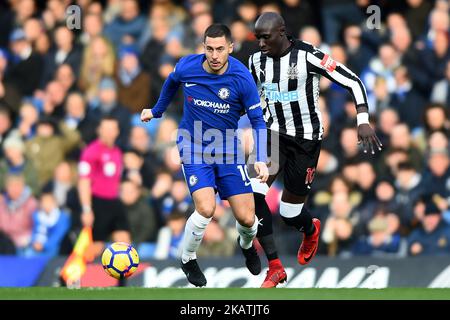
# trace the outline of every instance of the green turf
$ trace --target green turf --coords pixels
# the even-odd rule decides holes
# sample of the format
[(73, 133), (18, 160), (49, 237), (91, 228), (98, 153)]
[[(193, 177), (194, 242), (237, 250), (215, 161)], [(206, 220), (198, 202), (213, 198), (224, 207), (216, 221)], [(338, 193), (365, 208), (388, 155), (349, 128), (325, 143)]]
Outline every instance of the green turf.
[(142, 299), (149, 300), (417, 300), (450, 300), (450, 289), (406, 288), (371, 289), (301, 289), (279, 288), (275, 289), (241, 288), (225, 288), (221, 289), (201, 288), (136, 288), (132, 287), (116, 288), (88, 288), (76, 289), (41, 287), (33, 287), (31, 288), (0, 288), (0, 300), (10, 299), (14, 300), (25, 299), (51, 300), (55, 299), (62, 300), (68, 299), (111, 300), (115, 299), (126, 300), (138, 300)]

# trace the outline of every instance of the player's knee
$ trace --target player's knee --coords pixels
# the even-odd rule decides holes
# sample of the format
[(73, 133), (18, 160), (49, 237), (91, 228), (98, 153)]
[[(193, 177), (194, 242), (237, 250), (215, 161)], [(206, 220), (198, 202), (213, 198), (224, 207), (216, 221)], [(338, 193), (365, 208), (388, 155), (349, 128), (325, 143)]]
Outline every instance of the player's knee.
[(252, 227), (255, 221), (256, 218), (257, 220), (256, 216), (250, 214), (243, 217), (238, 218), (236, 219), (240, 225), (245, 226), (243, 227), (248, 227), (248, 228)]
[(196, 209), (199, 214), (207, 218), (211, 218), (214, 215), (216, 207), (214, 202), (214, 204), (212, 204), (204, 203), (197, 206)]

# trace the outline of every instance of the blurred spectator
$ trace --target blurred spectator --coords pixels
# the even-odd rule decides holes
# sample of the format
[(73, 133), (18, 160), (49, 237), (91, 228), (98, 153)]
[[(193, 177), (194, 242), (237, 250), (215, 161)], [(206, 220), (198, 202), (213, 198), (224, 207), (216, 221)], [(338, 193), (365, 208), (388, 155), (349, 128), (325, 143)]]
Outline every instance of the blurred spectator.
[(259, 50), (257, 43), (248, 39), (250, 39), (251, 32), (247, 25), (241, 20), (237, 20), (231, 23), (230, 29), (232, 34), (233, 40), (233, 51), (231, 55), (240, 61), (247, 66), (248, 62), (249, 56)]
[(117, 119), (110, 117), (104, 117), (101, 121), (98, 130), (98, 139), (91, 143), (83, 150), (78, 167), (79, 174), (78, 189), (82, 211), (81, 221), (84, 227), (93, 227), (93, 238), (94, 242), (90, 249), (90, 253), (94, 256), (100, 255), (103, 250), (105, 242), (110, 240), (130, 243), (131, 241), (129, 230), (129, 225), (123, 204), (120, 200), (120, 183), (123, 166), (122, 152), (115, 144), (116, 139), (118, 138), (120, 129)]
[(436, 103), (444, 105), (448, 108), (450, 107), (450, 59), (448, 59), (446, 64), (445, 73), (445, 79), (440, 80), (435, 83), (432, 89), (431, 97), (431, 101), (432, 103)]
[(55, 120), (61, 120), (64, 116), (64, 103), (66, 96), (67, 91), (66, 91), (64, 86), (56, 80), (51, 80), (53, 81), (48, 82), (42, 95), (40, 98), (40, 93), (35, 94), (36, 102), (40, 108), (41, 114), (55, 118)]
[(21, 96), (30, 96), (33, 94), (34, 90), (38, 88), (41, 75), (42, 75), (43, 67), (42, 57), (38, 53), (34, 52), (30, 42), (25, 38), (25, 32), (21, 29), (15, 29), (10, 36), (10, 45), (13, 55), (12, 62), (9, 66), (4, 81), (15, 88)]
[(54, 79), (61, 84), (65, 93), (77, 91), (78, 90), (76, 82), (77, 77), (74, 73), (74, 71), (70, 65), (65, 63), (59, 65), (55, 72)]
[(377, 173), (379, 177), (387, 179), (391, 181), (393, 180), (397, 173), (398, 165), (403, 162), (410, 161), (408, 154), (404, 149), (398, 148), (390, 148), (383, 152), (382, 158), (378, 161), (377, 166)]
[(120, 196), (124, 206), (130, 227), (131, 240), (135, 243), (150, 242), (155, 242), (157, 237), (158, 227), (158, 221), (155, 213), (153, 209), (149, 204), (149, 202), (142, 193), (142, 188), (137, 184), (126, 179), (121, 185), (121, 191)]
[(439, 33), (448, 33), (450, 26), (450, 18), (448, 14), (448, 10), (441, 10), (435, 7), (430, 13), (428, 17), (428, 28), (424, 34), (419, 38), (419, 44), (418, 44), (421, 49), (425, 48), (429, 48), (429, 49), (433, 48), (436, 38)]
[(443, 105), (436, 103), (432, 103), (425, 107), (423, 123), (421, 127), (415, 130), (414, 135), (414, 140), (416, 144), (420, 149), (424, 153), (429, 147), (427, 145), (427, 141), (433, 132), (440, 131), (449, 137), (450, 131), (450, 123), (448, 119), (448, 112), (447, 108)]
[(401, 122), (405, 122), (409, 127), (412, 130), (422, 125), (422, 116), (424, 112), (426, 101), (422, 95), (414, 88), (409, 76), (407, 68), (403, 66), (400, 66), (394, 70), (394, 75), (396, 82), (396, 88), (391, 94), (390, 101), (390, 105), (397, 110)]
[(40, 119), (37, 125), (36, 136), (26, 142), (26, 155), (35, 165), (38, 176), (39, 186), (41, 187), (50, 180), (56, 167), (65, 157), (69, 153), (80, 143), (80, 135), (78, 131), (69, 128), (63, 123), (60, 125), (52, 118), (45, 117)]
[(389, 148), (390, 143), (389, 142), (391, 133), (393, 129), (399, 122), (399, 117), (397, 111), (391, 108), (383, 109), (378, 116), (377, 127), (377, 134), (385, 150)]
[(422, 255), (446, 255), (450, 254), (450, 226), (444, 221), (442, 219), (441, 211), (430, 198), (425, 204), (423, 216), (421, 219), (421, 227), (414, 230), (408, 238), (409, 254), (413, 256)]
[(407, 0), (408, 8), (405, 13), (405, 17), (408, 23), (408, 26), (412, 32), (413, 38), (416, 39), (426, 31), (428, 16), (432, 8), (432, 6), (430, 2), (423, 0)]
[(40, 34), (39, 35), (35, 42), (35, 48), (36, 52), (42, 56), (43, 56), (48, 53), (52, 44), (51, 41), (50, 36), (48, 32), (44, 32)]
[(427, 87), (431, 90), (432, 88), (432, 84), (446, 77), (445, 76), (446, 65), (450, 58), (449, 42), (448, 35), (448, 31), (440, 31), (435, 33), (433, 44), (431, 48), (426, 48), (420, 52), (420, 59), (422, 63), (422, 70), (428, 77), (429, 84), (431, 84)]
[(172, 188), (174, 179), (169, 170), (162, 168), (157, 172), (154, 185), (153, 186), (150, 193), (151, 197), (151, 203), (153, 208), (155, 208), (157, 214), (159, 225), (158, 223), (158, 228), (164, 226), (166, 221), (164, 215), (162, 211), (162, 201), (163, 197), (169, 193)]
[(102, 35), (103, 31), (103, 21), (101, 15), (94, 13), (89, 13), (84, 16), (83, 21), (83, 26), (81, 35), (79, 37), (79, 41), (82, 46), (86, 46), (91, 43), (91, 41), (97, 37)]
[(190, 212), (194, 209), (193, 202), (186, 184), (184, 178), (180, 177), (176, 177), (173, 181), (171, 188), (157, 200), (156, 198), (153, 199), (155, 207), (157, 208), (161, 215), (161, 220), (166, 221), (169, 215), (175, 210), (182, 212)]
[(54, 31), (57, 27), (62, 25), (66, 25), (66, 8), (67, 4), (66, 1), (60, 0), (50, 0), (46, 2), (46, 9), (42, 13), (42, 18), (44, 22), (46, 29), (49, 30)]
[(132, 46), (124, 46), (119, 49), (119, 63), (116, 75), (116, 79), (118, 87), (118, 102), (125, 107), (132, 113), (140, 113), (144, 107), (148, 107), (151, 100), (150, 92), (151, 84), (151, 79), (149, 74), (141, 68), (139, 60), (139, 54), (136, 48)]
[(161, 161), (156, 155), (153, 150), (153, 146), (149, 135), (146, 129), (142, 126), (135, 126), (131, 128), (129, 143), (130, 148), (136, 151), (143, 157), (144, 161), (143, 167), (145, 167), (147, 172), (153, 172), (152, 177), (147, 176), (144, 180), (144, 186), (151, 189), (155, 181), (155, 173), (161, 165)]
[(37, 172), (33, 162), (26, 158), (25, 153), (25, 145), (21, 138), (15, 134), (12, 134), (3, 142), (4, 158), (0, 159), (0, 190), (3, 190), (5, 186), (5, 179), (9, 174), (21, 175), (23, 176), (26, 184), (32, 191), (34, 195), (38, 195), (40, 191), (39, 188)]
[(75, 74), (78, 75), (81, 63), (81, 50), (74, 44), (74, 35), (72, 31), (68, 29), (66, 25), (63, 25), (56, 28), (54, 35), (55, 47), (50, 50), (44, 57), (44, 68), (41, 77), (41, 87), (44, 87), (54, 76), (57, 70), (58, 66), (65, 63), (71, 66)]
[(20, 175), (8, 175), (5, 180), (5, 191), (0, 197), (0, 232), (2, 232), (14, 242), (18, 253), (22, 253), (25, 248), (30, 244), (33, 224), (32, 219), (32, 215), (38, 205), (37, 201), (32, 195), (31, 189), (26, 185), (24, 177)]
[(9, 55), (7, 50), (0, 48), (0, 103), (2, 106), (2, 108), (6, 108), (8, 111), (16, 113), (17, 111), (17, 107), (20, 103), (21, 98), (20, 93), (17, 88), (5, 81), (6, 72), (8, 67), (8, 59)]
[(283, 0), (281, 4), (281, 14), (284, 18), (288, 33), (292, 35), (297, 35), (303, 26), (310, 25), (316, 25), (315, 15), (308, 1), (302, 0)]
[(396, 201), (399, 205), (398, 210), (401, 225), (400, 230), (400, 234), (406, 237), (417, 224), (414, 213), (414, 205), (425, 192), (421, 184), (422, 177), (420, 173), (414, 168), (410, 162), (403, 162), (398, 165), (398, 169), (395, 182), (396, 193), (395, 197)]
[(367, 90), (368, 98), (372, 95), (375, 87), (375, 82), (377, 77), (381, 77), (385, 79), (387, 87), (389, 93), (393, 92), (396, 86), (394, 74), (394, 70), (399, 66), (400, 60), (397, 52), (393, 46), (389, 43), (385, 43), (379, 47), (378, 55), (371, 59), (368, 65), (364, 70), (361, 75), (361, 79), (365, 85)]
[(352, 253), (356, 255), (368, 255), (378, 257), (395, 256), (399, 257), (404, 255), (401, 249), (401, 238), (398, 233), (390, 234), (388, 227), (388, 220), (386, 216), (378, 215), (371, 219), (368, 225), (368, 229), (370, 233), (369, 236), (361, 237), (355, 244), (352, 249)]
[(349, 124), (342, 129), (340, 136), (340, 151), (337, 155), (341, 167), (346, 165), (348, 163), (353, 163), (358, 161), (362, 159), (362, 156), (360, 152), (360, 147), (358, 143), (357, 133), (357, 129), (353, 124)]
[(325, 39), (326, 43), (334, 43), (339, 41), (339, 36), (344, 25), (351, 23), (358, 24), (363, 21), (364, 17), (359, 7), (358, 6), (360, 2), (364, 2), (366, 6), (369, 1), (341, 0), (336, 1), (334, 0), (324, 0), (322, 3), (322, 20)]
[(62, 121), (67, 127), (71, 129), (76, 129), (80, 133), (83, 144), (88, 144), (93, 141), (96, 137), (96, 129), (98, 124), (98, 120), (89, 112), (88, 113), (86, 102), (82, 94), (75, 92), (68, 95), (66, 100), (65, 109), (65, 116)]
[[(352, 107), (354, 106), (353, 101), (349, 94), (347, 89), (323, 77), (320, 80), (320, 84), (321, 90), (326, 90), (326, 98), (328, 102), (328, 107), (333, 121), (340, 122), (345, 122), (347, 114), (346, 115), (347, 102), (352, 101)], [(335, 61), (339, 62), (347, 66), (347, 57), (346, 52), (343, 46), (339, 44), (334, 44), (329, 47), (328, 51)], [(341, 107), (345, 104), (345, 108)]]
[(6, 139), (11, 132), (13, 127), (12, 126), (12, 122), (11, 115), (9, 111), (6, 107), (0, 105), (0, 158), (3, 158), (4, 155), (3, 150), (3, 146)]
[(368, 161), (365, 161), (358, 163), (357, 167), (358, 173), (356, 183), (356, 190), (360, 192), (362, 196), (359, 204), (358, 202), (358, 209), (360, 212), (361, 216), (372, 216), (374, 212), (374, 209), (376, 201), (375, 189), (376, 185), (376, 179), (377, 177), (373, 165)]
[(419, 149), (415, 146), (411, 136), (410, 130), (407, 124), (403, 123), (399, 123), (391, 131), (389, 148), (395, 149), (399, 149), (403, 150), (407, 152), (408, 158), (416, 169), (420, 170), (423, 165), (423, 160), (422, 155)]
[[(396, 197), (395, 189), (393, 183), (389, 180), (385, 178), (380, 178), (377, 183), (375, 189), (375, 193), (377, 201), (377, 207), (373, 213), (373, 214), (381, 208), (387, 213), (392, 213), (397, 214), (400, 208), (398, 203)], [(364, 223), (366, 224), (369, 220), (365, 220)]]
[(33, 214), (33, 228), (30, 247), (26, 249), (24, 254), (27, 256), (41, 256), (54, 257), (59, 254), (61, 242), (69, 229), (70, 225), (70, 217), (68, 213), (58, 207), (56, 200), (52, 193), (43, 193), (40, 198), (40, 204), (38, 209)]
[[(167, 42), (170, 30), (170, 25), (168, 19), (153, 19), (151, 23), (150, 27), (152, 31), (152, 37), (146, 44), (140, 57), (144, 70), (150, 73), (152, 79), (158, 77), (158, 64), (155, 63), (155, 61), (160, 61), (161, 57), (164, 53), (164, 48)], [(160, 86), (163, 85), (161, 81)], [(154, 98), (155, 96), (153, 93), (152, 95)]]
[(154, 180), (154, 175), (153, 166), (149, 165), (149, 162), (145, 162), (142, 154), (136, 150), (130, 149), (125, 152), (123, 159), (124, 163), (123, 178), (125, 180), (129, 180), (135, 183), (140, 187), (144, 187), (149, 189), (153, 186)]
[(305, 41), (312, 44), (313, 46), (318, 48), (326, 53), (329, 53), (330, 51), (328, 44), (322, 42), (322, 38), (319, 31), (316, 27), (307, 25), (300, 29), (299, 34), (299, 39), (303, 41)]
[(333, 194), (330, 206), (330, 212), (328, 217), (325, 222), (321, 241), (323, 241), (327, 248), (328, 256), (334, 256), (339, 255), (344, 256), (349, 254), (353, 243), (355, 240), (354, 228), (358, 222), (359, 218), (358, 213), (354, 211), (347, 193), (343, 192), (339, 192), (334, 194)]
[(376, 77), (372, 94), (368, 96), (369, 105), (373, 106), (371, 114), (378, 114), (385, 109), (390, 107), (391, 97), (389, 93), (386, 80), (382, 77)]
[(249, 0), (245, 0), (241, 2), (237, 6), (236, 10), (238, 17), (244, 21), (250, 29), (251, 30), (253, 30), (254, 26), (254, 24), (258, 16), (258, 7), (253, 1)]
[(155, 150), (158, 154), (163, 153), (166, 148), (174, 145), (175, 139), (175, 133), (177, 129), (177, 123), (174, 119), (166, 117), (162, 120), (158, 128), (157, 134), (156, 134), (154, 146)]
[(26, 141), (34, 137), (36, 133), (36, 126), (39, 119), (39, 113), (37, 109), (34, 105), (29, 102), (25, 102), (20, 106), (18, 119), (16, 129), (13, 130), (13, 132), (19, 134), (22, 139)]
[(101, 119), (102, 117), (109, 116), (114, 118), (119, 122), (120, 132), (116, 144), (123, 150), (126, 148), (130, 130), (131, 124), (131, 115), (129, 111), (117, 101), (117, 86), (113, 78), (106, 77), (102, 79), (99, 85), (99, 106), (92, 110), (92, 114), (98, 119)]
[(8, 43), (8, 37), (11, 33), (15, 27), (19, 27), (24, 26), (26, 20), (34, 16), (37, 12), (37, 8), (34, 0), (22, 0), (18, 1), (9, 1), (10, 7), (2, 7), (0, 11), (0, 47), (6, 47)]
[(445, 198), (450, 197), (450, 184), (447, 182), (450, 177), (450, 162), (449, 157), (448, 150), (444, 149), (438, 149), (436, 150), (430, 150), (427, 161), (427, 166), (424, 170), (422, 174), (423, 177), (422, 184), (423, 189), (427, 191), (427, 193), (438, 194)]
[(111, 41), (115, 48), (119, 48), (123, 44), (131, 44), (139, 41), (146, 24), (145, 18), (140, 14), (138, 1), (134, 0), (122, 0), (120, 3), (120, 10), (119, 15), (110, 22), (105, 25), (104, 32), (105, 36)]
[(176, 211), (173, 211), (167, 218), (167, 224), (159, 230), (157, 240), (156, 249), (154, 254), (154, 258), (161, 260), (171, 258), (178, 259), (181, 255), (181, 248), (182, 240), (184, 232), (184, 227), (186, 223), (186, 217), (184, 213)]
[(443, 131), (437, 130), (439, 131), (434, 131), (429, 137), (427, 142), (429, 151), (430, 150), (449, 150), (449, 136)]
[(110, 77), (114, 75), (115, 61), (115, 54), (114, 49), (109, 41), (104, 36), (97, 36), (91, 40), (91, 42), (84, 48), (78, 86), (84, 93), (89, 103), (98, 103), (98, 92), (100, 81), (105, 77)]
[(80, 226), (79, 221), (80, 207), (76, 185), (76, 175), (75, 170), (72, 166), (72, 164), (66, 161), (61, 161), (55, 169), (52, 179), (42, 188), (43, 193), (52, 193), (54, 197), (58, 207), (67, 211), (72, 214), (72, 225), (76, 224), (78, 228)]
[(362, 39), (363, 34), (360, 26), (358, 25), (351, 24), (344, 29), (343, 36), (343, 40), (345, 45), (346, 53), (348, 57), (347, 65), (356, 75), (360, 75), (364, 69), (368, 64), (370, 60), (374, 54), (373, 49), (366, 45)]
[[(202, 46), (204, 34), (208, 26), (210, 26), (214, 21), (211, 13), (205, 12), (194, 17), (191, 24), (192, 31), (185, 36), (190, 37), (184, 40), (183, 44), (189, 49), (194, 51), (200, 46)], [(179, 58), (173, 55), (171, 56), (173, 57)], [(171, 40), (174, 41), (174, 39)]]

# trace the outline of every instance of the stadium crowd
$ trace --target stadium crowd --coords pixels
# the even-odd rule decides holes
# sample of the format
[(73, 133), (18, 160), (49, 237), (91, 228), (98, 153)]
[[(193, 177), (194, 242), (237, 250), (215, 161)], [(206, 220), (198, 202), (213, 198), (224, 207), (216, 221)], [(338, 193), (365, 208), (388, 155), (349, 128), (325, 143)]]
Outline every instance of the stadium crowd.
[[(156, 0), (152, 1), (118, 0), (99, 1), (83, 0), (10, 0), (0, 6), (0, 254), (65, 256), (70, 253), (82, 225), (78, 185), (80, 155), (100, 134), (97, 128), (103, 116), (117, 119), (120, 131), (116, 144), (120, 149), (123, 168), (120, 189), (120, 199), (126, 210), (132, 239), (141, 257), (161, 259), (178, 257), (185, 220), (193, 210), (193, 204), (180, 165), (173, 136), (183, 111), (181, 89), (162, 119), (156, 119), (145, 125), (139, 121), (140, 110), (156, 103), (163, 82), (182, 55), (203, 52), (202, 37), (205, 29), (215, 21), (230, 25), (234, 39), (234, 56), (247, 65), (248, 55), (258, 50), (252, 30), (255, 19), (261, 12), (276, 11), (284, 16), (289, 33), (320, 48), (360, 76), (367, 89), (371, 118), (384, 147), (382, 153), (364, 154), (357, 143), (355, 106), (347, 91), (322, 78), (320, 101), (325, 134), (312, 192), (308, 204), (313, 214), (321, 219), (323, 224), (319, 254), (334, 256), (370, 255), (380, 256), (435, 255), (450, 254), (450, 160), (449, 156), (450, 60), (450, 21), (448, 0), (407, 0), (401, 1), (337, 0), (285, 0), (277, 2), (244, 0), (213, 1), (203, 0)], [(216, 213), (206, 231), (198, 256), (229, 256), (235, 254), (237, 235), (228, 203), (218, 199)], [(275, 234), (280, 254), (296, 254), (299, 242), (298, 235), (283, 224), (277, 212), (282, 181), (277, 181), (266, 196), (275, 220)], [(66, 25), (66, 8), (73, 3), (81, 8), (81, 27), (71, 30)], [(365, 9), (373, 3), (381, 9), (380, 24), (374, 28)], [(249, 124), (244, 115), (240, 126), (248, 130)]]

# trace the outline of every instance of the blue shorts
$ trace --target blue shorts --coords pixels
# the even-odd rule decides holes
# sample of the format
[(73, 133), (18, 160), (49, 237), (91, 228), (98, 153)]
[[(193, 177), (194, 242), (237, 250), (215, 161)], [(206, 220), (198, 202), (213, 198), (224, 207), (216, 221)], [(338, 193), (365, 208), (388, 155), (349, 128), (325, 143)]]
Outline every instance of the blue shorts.
[(216, 189), (222, 200), (224, 200), (231, 196), (239, 194), (249, 193), (253, 192), (246, 164), (183, 164), (182, 166), (185, 179), (191, 194), (195, 191), (202, 188), (209, 187)]

